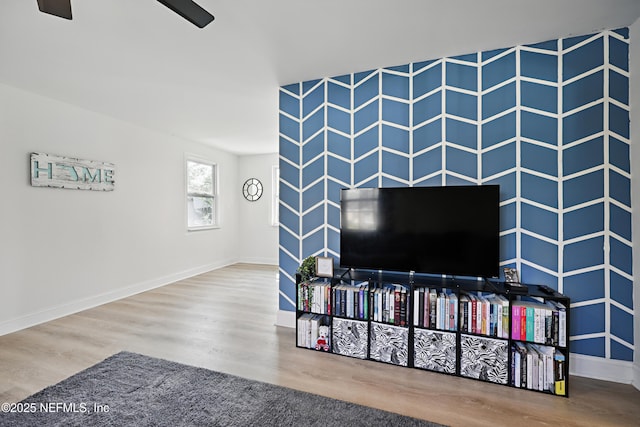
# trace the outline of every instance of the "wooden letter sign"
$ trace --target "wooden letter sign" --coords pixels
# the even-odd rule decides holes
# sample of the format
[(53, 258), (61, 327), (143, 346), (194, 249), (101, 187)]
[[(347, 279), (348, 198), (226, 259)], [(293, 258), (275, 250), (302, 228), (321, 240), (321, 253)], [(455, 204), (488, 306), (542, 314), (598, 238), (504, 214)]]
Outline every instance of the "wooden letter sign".
[(115, 168), (113, 164), (102, 162), (63, 157), (40, 153), (31, 153), (31, 185), (37, 187), (46, 187), (89, 190), (100, 191), (113, 191), (115, 182), (114, 177)]

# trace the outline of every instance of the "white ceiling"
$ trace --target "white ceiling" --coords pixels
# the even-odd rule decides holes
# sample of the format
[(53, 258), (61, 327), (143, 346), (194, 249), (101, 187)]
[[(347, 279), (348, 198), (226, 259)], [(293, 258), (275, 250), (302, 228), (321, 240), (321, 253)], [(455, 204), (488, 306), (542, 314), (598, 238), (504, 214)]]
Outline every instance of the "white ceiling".
[(70, 21), (38, 12), (37, 0), (0, 0), (0, 82), (165, 133), (219, 147), (240, 154), (278, 152), (278, 87), (289, 83), (395, 65), (594, 32), (605, 29), (629, 26), (640, 17), (640, 0), (249, 0), (195, 0), (216, 17), (205, 29), (199, 29), (154, 0), (72, 0), (74, 20)]

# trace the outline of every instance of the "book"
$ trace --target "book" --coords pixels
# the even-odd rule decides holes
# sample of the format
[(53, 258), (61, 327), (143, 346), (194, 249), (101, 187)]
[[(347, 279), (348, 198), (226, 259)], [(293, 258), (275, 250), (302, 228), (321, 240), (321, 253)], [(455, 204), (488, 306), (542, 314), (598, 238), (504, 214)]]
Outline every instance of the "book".
[(429, 328), (436, 328), (437, 318), (437, 293), (436, 289), (431, 289), (429, 293), (429, 302), (430, 300), (429, 309)]
[(532, 390), (533, 388), (533, 373), (534, 369), (533, 360), (533, 356), (532, 352), (530, 352), (528, 347), (525, 346), (526, 368), (526, 388)]
[[(502, 310), (502, 306), (496, 295), (489, 296), (490, 310), (489, 335), (493, 337), (501, 337), (501, 325), (502, 323), (500, 318)], [(498, 333), (500, 328), (500, 334)]]
[(471, 307), (470, 314), (470, 332), (473, 333), (477, 333), (477, 312), (478, 300), (476, 296), (474, 295), (470, 295), (469, 297), (471, 301), (470, 302)]
[(388, 309), (388, 316), (386, 320), (387, 323), (392, 324), (394, 323), (395, 319), (395, 293), (393, 289), (394, 288), (387, 288), (386, 293), (386, 301)]
[(401, 288), (399, 285), (396, 285), (393, 291), (394, 307), (394, 320), (393, 324), (397, 325), (401, 325), (402, 321), (403, 321), (402, 316), (402, 311)]
[(556, 395), (566, 395), (566, 389), (565, 366), (565, 356), (561, 351), (556, 349), (554, 355), (554, 391)]
[(424, 288), (417, 288), (412, 292), (414, 293), (413, 304), (413, 326), (421, 326), (421, 322), (423, 321), (424, 311), (423, 313), (424, 307), (424, 300), (419, 295), (424, 293)]
[(526, 313), (525, 328), (525, 334), (526, 340), (532, 342), (534, 341), (535, 321), (535, 308), (531, 306), (525, 306)]
[(520, 314), (520, 339), (522, 340), (526, 340), (527, 336), (526, 325), (527, 320), (526, 313), (526, 308), (523, 304), (519, 306)]
[(364, 320), (368, 320), (370, 315), (369, 296), (369, 289), (368, 285), (364, 284), (363, 285), (363, 302), (364, 306), (363, 311), (363, 318)]
[(454, 293), (449, 294), (449, 320), (447, 329), (451, 331), (455, 331), (457, 327), (458, 321), (458, 296)]
[(331, 292), (331, 286), (332, 285), (328, 284), (325, 288), (325, 293), (326, 309), (325, 313), (330, 315), (331, 313), (332, 315)]
[(441, 302), (442, 306), (441, 321), (441, 329), (445, 330), (449, 330), (450, 304), (450, 295), (443, 289), (443, 299)]
[(510, 304), (507, 298), (503, 295), (498, 295), (502, 302), (502, 338), (509, 338), (509, 327), (510, 315), (509, 317)]
[(488, 300), (482, 295), (478, 297), (479, 301), (479, 305), (478, 312), (479, 320), (478, 318), (479, 327), (477, 333), (481, 334), (486, 335), (488, 330), (488, 313), (489, 305)]
[(512, 305), (512, 326), (511, 335), (512, 339), (516, 340), (520, 340), (521, 339), (520, 334), (520, 307), (516, 305)]
[(423, 317), (423, 321), (420, 325), (427, 328), (430, 326), (430, 309), (429, 294), (429, 290), (430, 289), (426, 288), (424, 289), (424, 293), (422, 296), (424, 300)]
[(512, 385), (516, 387), (521, 387), (521, 355), (519, 351), (514, 347), (512, 351)]
[(561, 347), (566, 347), (567, 334), (566, 327), (566, 307), (562, 303), (555, 301), (555, 303), (558, 309), (558, 345)]
[(459, 311), (460, 323), (459, 327), (461, 332), (469, 332), (469, 306), (470, 300), (468, 295), (464, 294), (460, 296), (460, 307)]
[(409, 311), (407, 309), (407, 305), (409, 302), (408, 296), (407, 289), (401, 286), (400, 293), (400, 326), (408, 326), (408, 315)]
[(310, 332), (308, 336), (309, 338), (307, 342), (307, 348), (312, 348), (313, 345), (314, 347), (318, 336), (319, 327), (319, 323), (320, 319), (317, 315), (313, 315), (309, 321), (310, 325), (309, 330), (310, 328)]
[(438, 293), (437, 302), (437, 308), (436, 329), (444, 329), (445, 325), (445, 319), (447, 306), (446, 302), (447, 298), (446, 292), (445, 294), (444, 290)]
[(515, 348), (519, 355), (520, 361), (520, 369), (519, 376), (520, 382), (519, 387), (523, 388), (527, 388), (527, 352), (526, 348), (524, 344), (520, 342), (515, 342)]

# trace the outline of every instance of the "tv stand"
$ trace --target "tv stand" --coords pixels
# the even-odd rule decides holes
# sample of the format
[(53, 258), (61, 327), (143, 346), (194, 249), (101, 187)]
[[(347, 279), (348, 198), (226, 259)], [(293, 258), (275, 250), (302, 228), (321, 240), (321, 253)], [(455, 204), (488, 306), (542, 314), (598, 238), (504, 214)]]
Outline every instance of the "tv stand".
[(303, 282), (296, 276), (297, 316), (297, 347), (306, 348), (412, 368), (433, 371), (566, 397), (569, 393), (569, 298), (546, 286), (526, 285), (519, 287), (499, 281), (423, 275), (349, 269), (338, 272), (330, 279), (317, 278), (309, 282)]

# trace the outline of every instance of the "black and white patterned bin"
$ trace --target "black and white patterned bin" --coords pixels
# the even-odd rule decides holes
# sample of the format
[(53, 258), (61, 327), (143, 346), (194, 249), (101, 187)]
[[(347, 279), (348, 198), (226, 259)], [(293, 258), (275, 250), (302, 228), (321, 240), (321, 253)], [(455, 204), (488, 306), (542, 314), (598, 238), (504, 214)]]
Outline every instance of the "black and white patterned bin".
[(408, 329), (405, 327), (401, 327), (372, 322), (371, 325), (371, 338), (370, 359), (402, 366), (407, 366), (408, 362)]
[(333, 318), (332, 351), (337, 354), (363, 359), (367, 359), (368, 339), (368, 327), (367, 322), (347, 319)]
[(414, 367), (440, 372), (452, 374), (456, 374), (456, 334), (451, 332), (446, 332), (422, 329), (414, 329)]
[(460, 374), (463, 376), (501, 384), (507, 384), (508, 380), (508, 341), (504, 340), (465, 335), (461, 335), (461, 367)]

